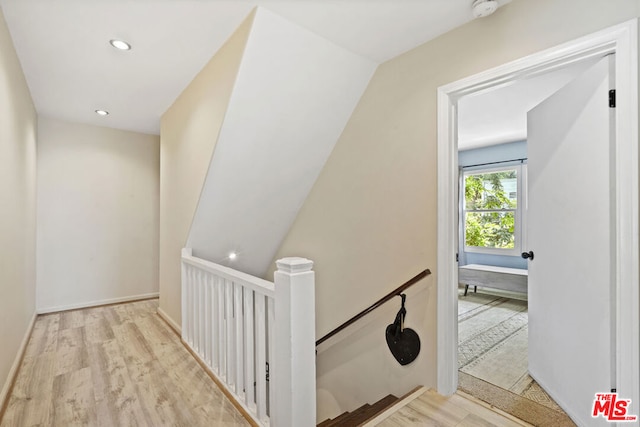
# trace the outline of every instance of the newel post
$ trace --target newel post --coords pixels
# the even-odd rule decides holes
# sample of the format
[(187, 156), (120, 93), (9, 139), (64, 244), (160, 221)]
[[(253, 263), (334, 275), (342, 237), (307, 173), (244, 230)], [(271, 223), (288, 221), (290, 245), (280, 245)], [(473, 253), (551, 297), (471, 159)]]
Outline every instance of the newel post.
[(315, 343), (315, 275), (312, 270), (313, 262), (303, 258), (284, 258), (276, 262), (278, 268), (274, 276), (275, 289), (274, 356), (270, 378), (274, 383), (274, 426), (279, 427), (297, 426), (296, 427), (316, 426), (316, 366)]

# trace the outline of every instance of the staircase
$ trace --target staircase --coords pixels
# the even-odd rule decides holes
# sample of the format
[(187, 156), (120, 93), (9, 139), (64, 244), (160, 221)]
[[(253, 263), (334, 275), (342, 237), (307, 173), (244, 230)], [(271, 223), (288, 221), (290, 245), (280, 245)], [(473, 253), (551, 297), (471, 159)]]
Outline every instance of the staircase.
[(400, 399), (392, 395), (388, 395), (372, 405), (366, 404), (351, 412), (346, 412), (333, 419), (326, 420), (317, 425), (319, 427), (354, 427), (363, 425), (368, 421), (374, 418), (399, 401)]
[(454, 427), (464, 425), (489, 425), (499, 427), (533, 427), (532, 425), (463, 392), (459, 391), (450, 396), (442, 396), (433, 390), (422, 387), (418, 387), (411, 392), (399, 399), (389, 395), (372, 405), (365, 405), (352, 412), (345, 413), (332, 420), (323, 421), (318, 427), (336, 426), (351, 427), (390, 427), (402, 425), (435, 425), (443, 427)]

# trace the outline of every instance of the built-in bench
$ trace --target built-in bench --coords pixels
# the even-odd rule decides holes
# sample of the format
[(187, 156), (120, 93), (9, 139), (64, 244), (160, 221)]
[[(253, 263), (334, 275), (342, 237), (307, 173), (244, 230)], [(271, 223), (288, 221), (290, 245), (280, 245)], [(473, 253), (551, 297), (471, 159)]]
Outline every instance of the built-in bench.
[(470, 285), (474, 287), (474, 292), (477, 291), (477, 286), (486, 287), (514, 292), (527, 293), (528, 270), (524, 269), (502, 267), (476, 264), (470, 264), (459, 267), (459, 282), (465, 285), (465, 290), (464, 295), (466, 296)]

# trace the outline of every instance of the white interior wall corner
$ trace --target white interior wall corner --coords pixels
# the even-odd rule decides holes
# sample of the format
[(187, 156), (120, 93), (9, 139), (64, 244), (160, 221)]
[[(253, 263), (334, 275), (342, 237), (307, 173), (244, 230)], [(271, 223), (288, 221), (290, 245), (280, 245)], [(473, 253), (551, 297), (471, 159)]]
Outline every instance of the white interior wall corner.
[[(187, 242), (196, 256), (259, 276), (265, 275), (276, 252), (292, 224), (375, 71), (376, 63), (352, 53), (317, 35), (290, 22), (263, 8), (258, 8), (244, 53), (234, 88), (211, 162)], [(240, 255), (232, 264), (227, 258), (232, 250)]]

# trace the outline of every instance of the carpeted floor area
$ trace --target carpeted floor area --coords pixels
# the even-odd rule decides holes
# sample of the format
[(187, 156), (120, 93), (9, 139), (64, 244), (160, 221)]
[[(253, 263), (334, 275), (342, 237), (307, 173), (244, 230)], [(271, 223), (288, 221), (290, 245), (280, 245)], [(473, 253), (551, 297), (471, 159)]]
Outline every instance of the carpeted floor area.
[(501, 409), (535, 425), (563, 426), (573, 424), (560, 408), (527, 373), (527, 320), (527, 301), (518, 295), (498, 291), (489, 293), (481, 290), (477, 293), (469, 292), (467, 296), (463, 295), (465, 289), (461, 288), (459, 296), (459, 388)]

